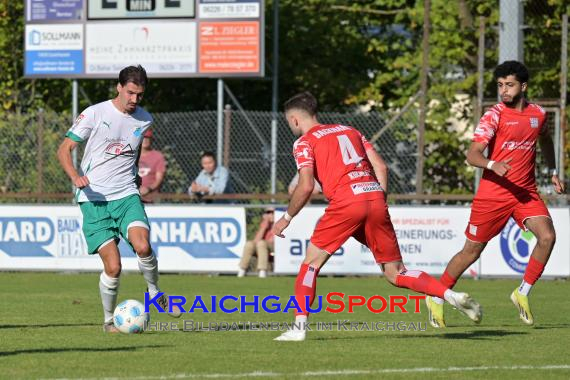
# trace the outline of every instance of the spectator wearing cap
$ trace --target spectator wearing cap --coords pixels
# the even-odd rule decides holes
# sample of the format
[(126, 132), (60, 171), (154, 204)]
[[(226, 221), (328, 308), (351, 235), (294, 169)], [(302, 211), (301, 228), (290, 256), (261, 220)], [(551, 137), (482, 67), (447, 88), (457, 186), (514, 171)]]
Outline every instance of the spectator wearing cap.
[(166, 170), (166, 161), (163, 155), (160, 151), (152, 149), (153, 135), (153, 131), (150, 129), (145, 132), (141, 148), (141, 155), (138, 163), (139, 171), (138, 173), (142, 181), (141, 187), (139, 189), (142, 201), (145, 203), (153, 203), (156, 196), (159, 192), (165, 176)]
[(251, 258), (255, 253), (257, 256), (257, 265), (258, 275), (261, 279), (267, 277), (267, 273), (269, 260), (269, 253), (274, 249), (274, 234), (272, 233), (272, 229), (274, 221), (274, 208), (266, 208), (263, 214), (257, 231), (254, 239), (246, 242), (242, 256), (239, 265), (238, 277), (244, 277), (249, 266)]

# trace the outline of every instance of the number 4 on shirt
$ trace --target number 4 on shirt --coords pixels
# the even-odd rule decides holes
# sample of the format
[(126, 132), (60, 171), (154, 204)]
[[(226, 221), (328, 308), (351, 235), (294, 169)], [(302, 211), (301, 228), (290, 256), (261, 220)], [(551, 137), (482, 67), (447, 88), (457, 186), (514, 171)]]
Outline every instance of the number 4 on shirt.
[(358, 155), (352, 143), (347, 135), (338, 135), (337, 137), (342, 156), (343, 162), (345, 165), (356, 164), (360, 163), (363, 158)]

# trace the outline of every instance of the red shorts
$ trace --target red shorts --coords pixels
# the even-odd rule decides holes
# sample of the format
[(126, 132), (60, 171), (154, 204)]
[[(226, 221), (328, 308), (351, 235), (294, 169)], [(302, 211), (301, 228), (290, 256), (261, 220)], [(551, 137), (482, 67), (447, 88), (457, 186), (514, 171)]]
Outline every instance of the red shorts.
[(311, 238), (311, 243), (317, 247), (331, 254), (338, 250), (348, 238), (353, 237), (371, 250), (377, 263), (386, 263), (402, 260), (397, 239), (384, 198), (355, 202), (339, 206), (331, 205), (325, 210), (325, 214), (319, 221)]
[(530, 193), (528, 198), (522, 201), (514, 197), (504, 200), (484, 198), (486, 199), (474, 199), (471, 211), (470, 220), (465, 232), (466, 237), (470, 240), (483, 243), (487, 242), (500, 233), (504, 228), (510, 217), (512, 217), (522, 230), (528, 230), (524, 224), (525, 220), (532, 217), (543, 216), (550, 217), (547, 207), (537, 193)]

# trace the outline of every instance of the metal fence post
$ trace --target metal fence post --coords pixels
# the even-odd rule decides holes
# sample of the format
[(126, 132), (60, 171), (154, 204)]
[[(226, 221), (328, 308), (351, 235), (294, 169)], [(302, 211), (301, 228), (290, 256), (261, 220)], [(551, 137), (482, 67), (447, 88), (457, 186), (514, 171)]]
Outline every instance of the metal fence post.
[(231, 124), (231, 116), (232, 112), (231, 105), (227, 104), (224, 111), (224, 139), (223, 162), (223, 166), (229, 169), (230, 165), (230, 151), (231, 145), (230, 147)]
[(560, 130), (559, 153), (559, 175), (562, 182), (565, 178), (565, 144), (567, 121), (566, 111), (567, 95), (567, 88), (568, 72), (567, 68), (568, 64), (568, 14), (564, 14), (562, 18), (562, 32), (561, 55), (560, 95)]
[(40, 195), (37, 200), (38, 204), (42, 202), (41, 194), (43, 194), (44, 190), (44, 131), (44, 126), (45, 122), (44, 117), (44, 110), (40, 109), (38, 113), (37, 124), (37, 159), (36, 163), (37, 173), (37, 191)]
[(430, 24), (430, 8), (431, 4), (430, 0), (424, 0), (424, 22), (423, 29), (422, 52), (422, 64), (420, 76), (420, 84), (422, 94), (420, 98), (420, 112), (418, 136), (418, 154), (416, 178), (416, 193), (419, 194), (423, 193), (423, 180), (424, 158), (425, 132), (425, 127), (427, 107), (428, 76), (429, 66), (429, 46)]

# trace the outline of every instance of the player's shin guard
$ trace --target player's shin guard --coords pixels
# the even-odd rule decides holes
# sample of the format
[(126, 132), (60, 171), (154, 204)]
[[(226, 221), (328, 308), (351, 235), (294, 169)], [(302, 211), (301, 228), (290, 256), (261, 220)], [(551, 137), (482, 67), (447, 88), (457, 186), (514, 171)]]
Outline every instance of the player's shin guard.
[(452, 289), (455, 285), (457, 283), (458, 279), (453, 277), (449, 274), (447, 270), (445, 270), (441, 277), (439, 281), (446, 287), (450, 289)]
[(104, 319), (105, 323), (109, 323), (113, 318), (113, 313), (116, 306), (117, 300), (117, 296), (119, 284), (119, 278), (113, 278), (109, 276), (103, 271), (100, 276), (99, 286), (103, 309), (104, 311)]
[(545, 264), (540, 262), (531, 256), (528, 264), (524, 274), (524, 281), (533, 286), (541, 276), (545, 268)]
[(404, 270), (396, 276), (396, 286), (398, 287), (411, 289), (417, 292), (437, 297), (444, 298), (444, 294), (447, 289), (445, 286), (433, 277), (422, 271), (414, 270)]
[[(314, 300), (316, 291), (316, 282), (319, 271), (318, 267), (307, 264), (302, 264), (295, 282), (295, 298), (302, 312), (296, 312), (295, 315), (303, 315), (307, 316), (309, 313), (306, 306), (311, 306)], [(309, 297), (309, 302), (305, 301), (307, 296)]]
[(137, 255), (139, 268), (142, 273), (144, 278), (147, 282), (149, 295), (150, 297), (154, 297), (160, 290), (158, 286), (159, 273), (158, 272), (158, 264), (157, 259), (153, 252), (147, 257), (141, 257)]

